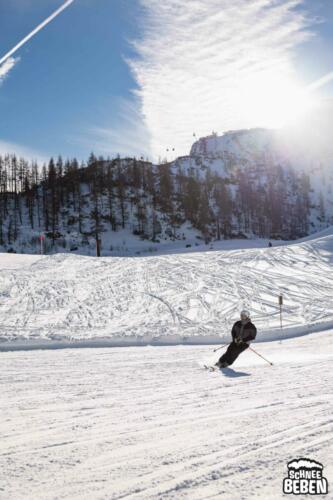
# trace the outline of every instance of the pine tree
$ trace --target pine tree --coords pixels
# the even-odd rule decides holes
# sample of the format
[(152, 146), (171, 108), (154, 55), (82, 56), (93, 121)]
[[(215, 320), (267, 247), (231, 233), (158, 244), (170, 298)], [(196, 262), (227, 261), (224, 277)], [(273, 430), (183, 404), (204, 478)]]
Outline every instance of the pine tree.
[(48, 177), (47, 182), (49, 203), (49, 207), (51, 231), (52, 245), (55, 246), (55, 239), (57, 238), (58, 220), (58, 211), (59, 207), (57, 193), (57, 180), (58, 182), (56, 168), (53, 158), (51, 158), (48, 167)]

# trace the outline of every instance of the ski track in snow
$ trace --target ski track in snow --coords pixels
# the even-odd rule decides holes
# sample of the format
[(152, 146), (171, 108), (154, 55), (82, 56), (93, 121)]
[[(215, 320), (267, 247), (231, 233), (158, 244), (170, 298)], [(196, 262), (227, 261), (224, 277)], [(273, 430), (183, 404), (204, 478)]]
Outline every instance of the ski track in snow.
[(189, 346), (31, 351), (0, 353), (1, 399), (0, 500), (129, 499), (133, 500), (172, 499), (204, 500), (209, 499), (282, 499), (282, 481), (287, 471), (287, 462), (297, 457), (308, 457), (323, 463), (330, 489), (333, 481), (333, 380), (331, 374), (333, 355), (333, 330), (283, 341), (257, 344), (256, 349), (275, 363), (272, 368), (250, 352), (246, 351), (226, 373), (204, 371), (202, 364), (217, 359), (209, 346)]
[(247, 307), (251, 312), (252, 318), (262, 333), (279, 328), (279, 309), (277, 297), (281, 291), (284, 296), (283, 320), (285, 328), (333, 323), (333, 234), (318, 239), (272, 248), (247, 249), (128, 258), (95, 258), (63, 254), (41, 257), (11, 255), (11, 266), (7, 255), (0, 255), (3, 267), (0, 271), (0, 288), (1, 340), (84, 340), (115, 337), (124, 338), (163, 337), (173, 334), (188, 338), (199, 336), (228, 336), (240, 308)]

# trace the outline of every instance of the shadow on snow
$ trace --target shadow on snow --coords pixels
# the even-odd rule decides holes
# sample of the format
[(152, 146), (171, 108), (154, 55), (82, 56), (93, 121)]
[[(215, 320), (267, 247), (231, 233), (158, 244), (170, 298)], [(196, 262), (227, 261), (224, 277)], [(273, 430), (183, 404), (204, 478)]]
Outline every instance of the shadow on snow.
[(234, 369), (227, 367), (229, 368), (226, 368), (220, 369), (221, 373), (226, 376), (232, 378), (248, 376), (250, 376), (250, 374), (245, 372), (238, 371), (232, 370)]

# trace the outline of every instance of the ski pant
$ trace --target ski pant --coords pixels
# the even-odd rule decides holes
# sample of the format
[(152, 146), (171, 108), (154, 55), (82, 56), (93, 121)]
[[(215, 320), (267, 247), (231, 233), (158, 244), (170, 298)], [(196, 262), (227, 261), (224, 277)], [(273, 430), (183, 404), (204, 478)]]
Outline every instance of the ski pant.
[(228, 363), (228, 365), (230, 365), (236, 360), (240, 353), (247, 349), (250, 346), (246, 343), (236, 344), (235, 342), (231, 342), (228, 347), (226, 352), (220, 357), (219, 362), (223, 363), (224, 362)]

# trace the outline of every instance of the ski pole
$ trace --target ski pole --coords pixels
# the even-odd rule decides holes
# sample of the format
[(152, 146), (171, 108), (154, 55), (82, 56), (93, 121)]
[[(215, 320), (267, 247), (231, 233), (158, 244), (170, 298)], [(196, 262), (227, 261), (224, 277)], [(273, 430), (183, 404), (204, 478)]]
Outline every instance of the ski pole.
[(219, 350), (227, 345), (227, 343), (222, 344), (220, 347), (219, 347), (213, 350), (213, 352), (215, 352)]
[(263, 356), (260, 354), (255, 350), (249, 346), (249, 349), (263, 359), (272, 366), (273, 366), (273, 363), (268, 360)]

